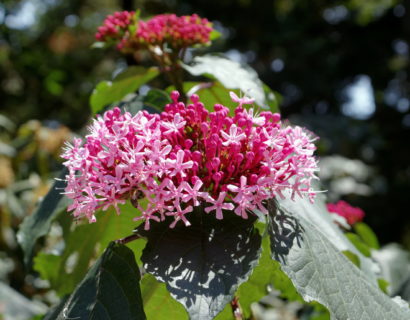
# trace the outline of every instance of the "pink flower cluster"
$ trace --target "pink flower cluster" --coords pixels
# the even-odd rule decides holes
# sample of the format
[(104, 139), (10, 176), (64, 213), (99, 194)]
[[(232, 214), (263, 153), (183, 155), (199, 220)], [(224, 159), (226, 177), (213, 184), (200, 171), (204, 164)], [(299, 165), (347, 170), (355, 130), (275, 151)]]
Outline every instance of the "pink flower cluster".
[(146, 43), (153, 45), (161, 45), (166, 42), (175, 48), (180, 48), (192, 46), (198, 44), (205, 44), (209, 42), (212, 29), (212, 25), (206, 18), (202, 18), (195, 14), (188, 16), (183, 16), (179, 17), (174, 14), (162, 14), (154, 17), (146, 22), (142, 21), (139, 24), (136, 35), (139, 42)]
[[(122, 114), (119, 108), (114, 108), (95, 120), (83, 146), (81, 139), (76, 139), (73, 145), (69, 145), (62, 156), (69, 171), (65, 193), (73, 202), (69, 209), (77, 217), (86, 216), (91, 223), (96, 220), (94, 213), (100, 209), (105, 210), (112, 205), (119, 212), (118, 204), (123, 204), (128, 199), (142, 213), (134, 220), (144, 220), (146, 229), (150, 229), (150, 220), (161, 221), (167, 216), (173, 216), (172, 229), (179, 220), (189, 227), (189, 222), (186, 216), (195, 206), (202, 206), (206, 213), (215, 213), (217, 219), (223, 219), (224, 210), (231, 210), (245, 219), (251, 211), (258, 210), (266, 215), (265, 200), (281, 195), (283, 190), (292, 189), (292, 197), (306, 195), (313, 201), (315, 194), (310, 185), (317, 169), (317, 162), (313, 155), (315, 148), (311, 134), (300, 127), (285, 126), (281, 123), (279, 114), (268, 112), (257, 113), (253, 108), (247, 109), (242, 106), (254, 102), (250, 98), (239, 98), (232, 92), (231, 98), (239, 104), (232, 117), (225, 106), (216, 103), (213, 112), (208, 112), (195, 94), (190, 97), (192, 103), (188, 105), (178, 101), (179, 93), (175, 91), (171, 95), (173, 102), (167, 105), (161, 114), (150, 114), (142, 110), (134, 116), (127, 112)], [(147, 205), (141, 206), (141, 198), (147, 198)]]
[(106, 42), (117, 42), (117, 48), (123, 52), (131, 51), (135, 48), (143, 48), (152, 45), (163, 46), (165, 43), (176, 49), (179, 49), (195, 45), (208, 43), (210, 40), (210, 34), (212, 30), (212, 24), (206, 19), (194, 14), (190, 16), (181, 16), (179, 17), (174, 14), (163, 14), (155, 16), (147, 21), (137, 21), (136, 17), (134, 12), (123, 11), (114, 13), (106, 18), (102, 26), (97, 29), (96, 40)]
[(135, 11), (128, 12), (127, 10), (122, 12), (116, 12), (112, 15), (107, 16), (103, 23), (103, 25), (98, 28), (98, 31), (95, 36), (98, 41), (103, 41), (103, 42), (119, 40), (126, 34), (130, 25), (135, 22)]
[(342, 200), (341, 200), (336, 203), (331, 203), (327, 204), (327, 208), (329, 212), (336, 214), (345, 218), (349, 225), (353, 225), (357, 222), (362, 221), (365, 215), (364, 211), (360, 208), (351, 206), (350, 204)]

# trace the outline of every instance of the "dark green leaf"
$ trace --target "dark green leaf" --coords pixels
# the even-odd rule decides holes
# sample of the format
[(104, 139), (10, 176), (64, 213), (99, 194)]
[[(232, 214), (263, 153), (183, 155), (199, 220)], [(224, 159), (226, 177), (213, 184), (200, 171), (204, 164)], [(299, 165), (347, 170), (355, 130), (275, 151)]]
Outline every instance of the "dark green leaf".
[(24, 253), (24, 262), (28, 267), (31, 263), (34, 247), (39, 238), (47, 234), (52, 221), (64, 210), (65, 210), (69, 202), (68, 198), (62, 195), (61, 193), (65, 187), (66, 183), (64, 180), (67, 173), (67, 169), (63, 169), (59, 176), (59, 179), (55, 181), (49, 192), (32, 215), (26, 217), (22, 223), (18, 232), (17, 237), (19, 243), (23, 249)]
[(158, 68), (152, 67), (148, 69), (140, 66), (132, 66), (121, 73), (112, 81), (103, 81), (98, 84), (94, 90), (90, 98), (90, 103), (92, 111), (95, 114), (102, 110), (105, 106), (115, 102), (118, 102), (128, 94), (136, 91), (139, 87), (153, 79), (160, 74)]
[[(159, 112), (163, 111), (165, 105), (171, 103), (172, 101), (168, 93), (162, 90), (156, 89), (152, 89), (148, 91), (148, 92), (143, 98), (143, 103), (145, 108), (149, 111), (154, 111)], [(153, 110), (149, 110), (150, 107)]]
[(56, 319), (89, 319), (132, 320), (146, 319), (143, 308), (139, 281), (140, 279), (140, 272), (133, 253), (129, 248), (119, 244), (111, 243), (100, 258), (96, 262), (70, 297), (62, 310)]
[(65, 296), (60, 302), (49, 310), (42, 320), (53, 320), (57, 319), (58, 315), (62, 312), (63, 312), (64, 307), (69, 297), (70, 296)]
[(216, 220), (213, 215), (206, 215), (199, 206), (195, 211), (187, 216), (192, 225), (186, 228), (181, 222), (173, 229), (169, 229), (169, 221), (158, 223), (153, 223), (150, 230), (146, 231), (141, 227), (135, 231), (139, 234), (148, 238), (148, 242), (141, 258), (147, 272), (153, 275), (160, 281), (165, 282), (172, 296), (184, 306), (192, 319), (212, 319), (223, 310), (226, 304), (231, 301), (236, 290), (241, 283), (246, 281), (251, 271), (257, 263), (260, 253), (261, 239), (251, 219), (245, 220), (231, 212), (225, 212), (223, 220)]
[(362, 222), (356, 222), (353, 227), (355, 231), (360, 237), (370, 248), (375, 249), (379, 249), (380, 247), (377, 237), (370, 227), (366, 224)]
[(181, 320), (188, 319), (188, 315), (185, 310), (183, 306), (170, 296), (170, 294), (166, 288), (165, 284), (160, 282), (155, 279), (155, 277), (149, 274), (145, 274), (141, 281), (141, 290), (144, 307), (145, 312), (148, 320)]
[(256, 104), (263, 108), (268, 109), (274, 108), (273, 112), (277, 112), (277, 103), (272, 107), (272, 100), (275, 99), (273, 92), (267, 90), (267, 86), (262, 83), (255, 70), (244, 64), (241, 64), (219, 55), (206, 55), (194, 58), (192, 66), (183, 64), (183, 67), (191, 74), (197, 76), (201, 75), (218, 80), (226, 89), (238, 89), (241, 91), (247, 96), (254, 98)]

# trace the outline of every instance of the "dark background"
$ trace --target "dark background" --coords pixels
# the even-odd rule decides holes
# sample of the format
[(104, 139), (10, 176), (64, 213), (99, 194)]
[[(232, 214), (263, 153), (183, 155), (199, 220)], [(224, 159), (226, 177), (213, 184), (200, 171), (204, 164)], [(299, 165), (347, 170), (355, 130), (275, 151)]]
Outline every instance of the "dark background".
[(3, 1), (0, 5), (0, 101), (1, 114), (9, 118), (18, 126), (32, 119), (39, 119), (46, 127), (61, 123), (76, 131), (84, 127), (90, 116), (88, 101), (90, 93), (98, 81), (110, 79), (114, 71), (124, 67), (127, 60), (114, 50), (91, 49), (95, 31), (106, 15), (118, 10), (140, 8), (143, 17), (164, 12), (174, 12), (180, 15), (196, 13), (209, 19), (223, 35), (211, 49), (215, 51), (226, 52), (231, 58), (248, 63), (257, 70), (262, 80), (282, 96), (281, 111), (284, 116), (311, 129), (321, 137), (318, 147), (320, 157), (338, 154), (351, 159), (357, 159), (372, 168), (372, 175), (362, 182), (371, 190), (365, 195), (353, 189), (342, 195), (344, 199), (364, 209), (367, 215), (365, 221), (374, 228), (382, 243), (394, 241), (402, 243), (410, 248), (410, 220), (408, 216), (410, 204), (410, 142), (409, 78), (410, 3), (392, 0), (347, 0), (341, 1), (307, 0), (256, 1), (244, 0), (161, 1), (30, 0), (26, 1)]

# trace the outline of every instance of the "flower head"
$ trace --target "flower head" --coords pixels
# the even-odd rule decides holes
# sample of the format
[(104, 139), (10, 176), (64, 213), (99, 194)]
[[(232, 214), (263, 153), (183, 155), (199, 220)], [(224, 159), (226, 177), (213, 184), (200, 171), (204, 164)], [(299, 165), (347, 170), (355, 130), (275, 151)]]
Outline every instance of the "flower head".
[(357, 222), (362, 221), (365, 215), (364, 211), (360, 208), (351, 206), (350, 204), (342, 200), (341, 200), (336, 203), (331, 203), (327, 204), (327, 208), (330, 213), (336, 214), (345, 218), (349, 225), (353, 225)]
[[(217, 219), (223, 219), (226, 209), (246, 219), (256, 209), (264, 213), (266, 200), (281, 195), (282, 190), (292, 190), (292, 196), (307, 196), (312, 200), (316, 193), (311, 187), (311, 180), (315, 178), (317, 163), (312, 153), (315, 149), (310, 133), (299, 127), (283, 126), (277, 113), (263, 112), (256, 116), (253, 108), (247, 110), (242, 107), (243, 101), (236, 101), (240, 105), (232, 116), (224, 105), (214, 105), (214, 112), (207, 111), (196, 95), (191, 96), (192, 103), (186, 105), (178, 100), (179, 94), (174, 91), (171, 95), (173, 102), (165, 106), (164, 112), (154, 115), (141, 111), (134, 115), (127, 112), (122, 113), (118, 107), (106, 112), (94, 121), (83, 145), (78, 138), (73, 145), (69, 145), (62, 156), (69, 171), (65, 193), (74, 202), (69, 208), (77, 218), (83, 216), (94, 222), (96, 210), (112, 207), (119, 211), (118, 205), (128, 200), (143, 213), (135, 219), (145, 221), (145, 228), (149, 229), (150, 223), (163, 221), (167, 215), (173, 217), (172, 228), (179, 222), (189, 226), (189, 214), (199, 214), (192, 209), (201, 205), (206, 213), (215, 214)], [(138, 201), (139, 197), (145, 197), (149, 204), (142, 207)]]
[(207, 19), (202, 18), (195, 14), (188, 16), (177, 16), (174, 14), (163, 14), (155, 16), (147, 21), (137, 20), (135, 12), (122, 11), (124, 12), (117, 12), (112, 15), (107, 16), (102, 26), (99, 27), (96, 36), (97, 41), (110, 42), (116, 42), (118, 49), (123, 52), (131, 52), (136, 49), (156, 46), (161, 47), (166, 44), (174, 49), (180, 49), (197, 45), (202, 45), (207, 44), (210, 40), (210, 34), (212, 30), (212, 25)]

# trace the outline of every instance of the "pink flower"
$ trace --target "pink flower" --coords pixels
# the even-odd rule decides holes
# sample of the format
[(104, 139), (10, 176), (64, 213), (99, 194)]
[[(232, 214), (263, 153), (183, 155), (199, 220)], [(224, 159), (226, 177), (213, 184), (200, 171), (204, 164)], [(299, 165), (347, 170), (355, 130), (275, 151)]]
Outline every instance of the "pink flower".
[(238, 133), (238, 127), (234, 124), (233, 123), (230, 127), (229, 132), (229, 136), (226, 132), (222, 131), (221, 132), (222, 137), (226, 140), (226, 141), (222, 143), (224, 146), (227, 146), (233, 143), (237, 144), (238, 143), (243, 139), (247, 137), (246, 136), (244, 133)]
[(242, 107), (242, 105), (253, 104), (255, 101), (255, 99), (251, 98), (249, 98), (245, 96), (243, 98), (239, 98), (234, 92), (230, 92), (230, 96), (232, 100), (233, 101), (239, 103), (238, 107)]
[(327, 204), (327, 208), (330, 213), (336, 214), (345, 218), (349, 225), (353, 225), (357, 222), (362, 221), (365, 215), (364, 211), (358, 207), (354, 207), (342, 200), (341, 200), (336, 203), (332, 204), (332, 203)]
[[(169, 227), (175, 227), (180, 221), (186, 226), (190, 225), (186, 214), (201, 205), (206, 213), (214, 212), (218, 220), (231, 211), (245, 219), (256, 209), (267, 215), (266, 200), (277, 196), (281, 197), (284, 190), (292, 190), (292, 198), (307, 196), (312, 202), (316, 193), (311, 187), (311, 181), (316, 178), (317, 162), (313, 155), (314, 149), (312, 134), (299, 127), (282, 126), (279, 115), (266, 112), (256, 116), (252, 110), (243, 109), (242, 104), (251, 103), (253, 99), (232, 97), (241, 105), (231, 117), (227, 108), (221, 105), (214, 105), (214, 112), (207, 111), (197, 96), (193, 95), (188, 105), (178, 101), (179, 93), (173, 92), (171, 96), (173, 102), (165, 106), (163, 113), (154, 115), (141, 111), (134, 115), (127, 112), (122, 113), (118, 107), (106, 112), (94, 121), (83, 144), (80, 139), (74, 140), (74, 145), (67, 145), (62, 157), (66, 160), (64, 164), (68, 169), (66, 194), (73, 202), (68, 209), (76, 217), (85, 217), (91, 222), (96, 221), (96, 212), (112, 208), (120, 215), (120, 205), (129, 200), (139, 214), (135, 219), (144, 221), (147, 230), (153, 222), (164, 221), (166, 216), (174, 218)], [(144, 210), (139, 203), (140, 198), (147, 198), (148, 204)], [(200, 209), (191, 214), (199, 214)]]
[(216, 211), (216, 218), (219, 219), (223, 219), (223, 215), (222, 210), (233, 210), (235, 206), (231, 203), (224, 203), (226, 195), (226, 192), (221, 192), (218, 198), (215, 202), (215, 200), (211, 198), (210, 201), (213, 205), (205, 208), (205, 212), (208, 213), (214, 210)]

